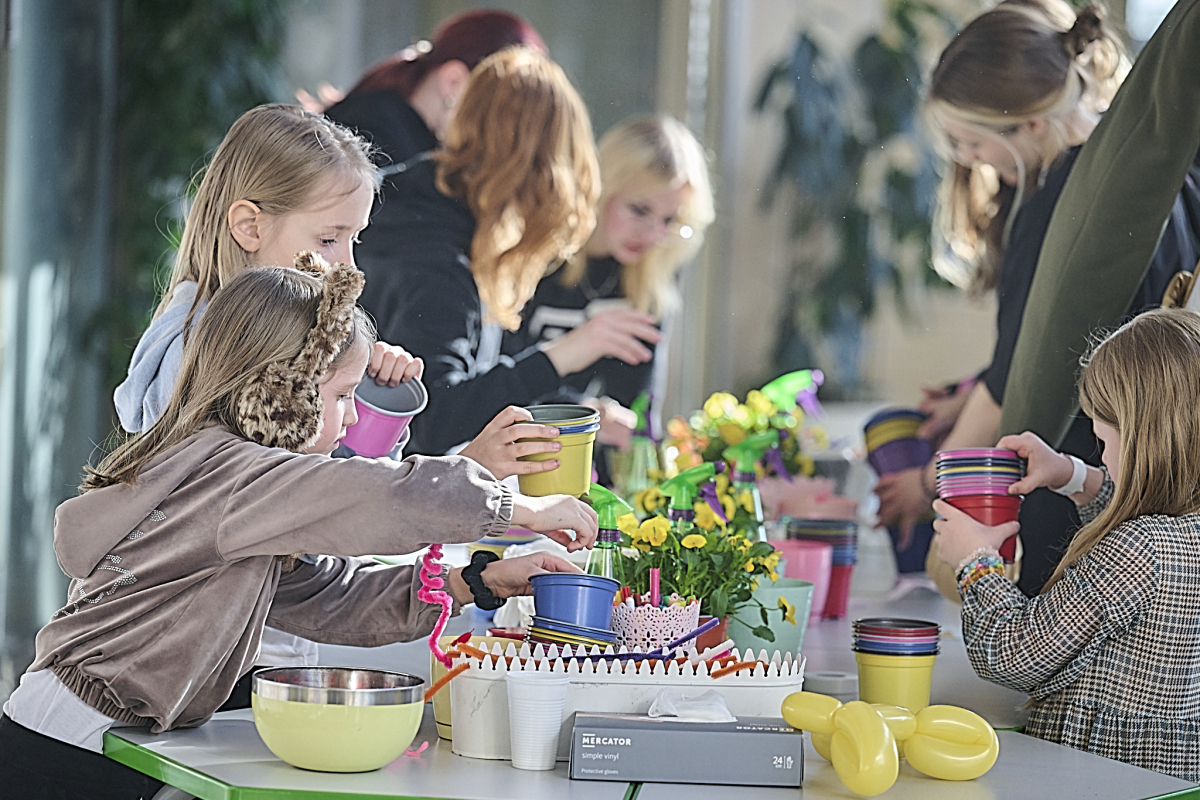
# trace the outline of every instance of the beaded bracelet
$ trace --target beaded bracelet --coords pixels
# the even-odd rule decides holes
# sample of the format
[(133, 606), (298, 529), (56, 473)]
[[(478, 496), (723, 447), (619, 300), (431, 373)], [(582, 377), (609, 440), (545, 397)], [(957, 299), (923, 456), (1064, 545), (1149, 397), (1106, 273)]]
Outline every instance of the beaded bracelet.
[(965, 597), (966, 592), (969, 587), (984, 576), (994, 574), (1002, 576), (1006, 575), (1003, 560), (995, 550), (988, 549), (977, 551), (969, 557), (965, 564), (961, 565), (957, 574), (958, 586), (960, 597)]

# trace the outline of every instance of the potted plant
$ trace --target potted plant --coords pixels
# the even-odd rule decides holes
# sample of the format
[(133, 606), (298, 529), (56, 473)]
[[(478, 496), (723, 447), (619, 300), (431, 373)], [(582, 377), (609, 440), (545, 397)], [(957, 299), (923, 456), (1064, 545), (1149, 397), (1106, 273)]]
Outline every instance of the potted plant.
[(655, 514), (639, 523), (631, 514), (621, 519), (623, 544), (633, 556), (626, 559), (625, 574), (632, 590), (641, 594), (650, 592), (650, 569), (659, 569), (661, 594), (699, 599), (701, 613), (746, 626), (765, 641), (774, 641), (769, 614), (778, 612), (782, 622), (795, 624), (795, 606), (782, 597), (776, 608), (768, 608), (752, 596), (762, 580), (776, 580), (780, 556), (769, 543), (754, 541), (746, 536), (736, 522), (745, 511), (730, 494), (728, 480), (721, 475), (715, 490), (716, 501), (731, 520), (727, 522), (705, 501), (696, 502), (696, 523), (681, 537), (664, 515)]

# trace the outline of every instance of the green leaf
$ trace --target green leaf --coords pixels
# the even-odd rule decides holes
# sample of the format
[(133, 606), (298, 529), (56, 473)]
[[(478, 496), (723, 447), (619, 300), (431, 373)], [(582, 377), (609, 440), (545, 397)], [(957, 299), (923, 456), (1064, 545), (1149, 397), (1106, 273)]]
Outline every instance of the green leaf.
[(758, 626), (752, 629), (753, 634), (759, 638), (769, 642), (774, 642), (775, 638), (774, 634), (770, 627), (766, 625)]

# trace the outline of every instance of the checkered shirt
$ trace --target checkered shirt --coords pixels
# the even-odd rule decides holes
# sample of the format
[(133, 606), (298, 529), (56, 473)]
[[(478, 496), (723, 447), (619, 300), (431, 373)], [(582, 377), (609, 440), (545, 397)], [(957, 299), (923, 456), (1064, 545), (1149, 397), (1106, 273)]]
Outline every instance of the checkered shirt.
[[(1190, 781), (1200, 781), (1200, 513), (1181, 516), (1149, 515), (1126, 522), (1110, 532), (1079, 560), (1045, 593), (1030, 600), (1005, 577), (988, 574), (968, 587), (962, 610), (964, 638), (971, 663), (982, 678), (1029, 694), (1034, 704), (1025, 733)], [(1079, 509), (1085, 522), (1093, 518), (1112, 499), (1113, 487), (1108, 477), (1097, 499)]]

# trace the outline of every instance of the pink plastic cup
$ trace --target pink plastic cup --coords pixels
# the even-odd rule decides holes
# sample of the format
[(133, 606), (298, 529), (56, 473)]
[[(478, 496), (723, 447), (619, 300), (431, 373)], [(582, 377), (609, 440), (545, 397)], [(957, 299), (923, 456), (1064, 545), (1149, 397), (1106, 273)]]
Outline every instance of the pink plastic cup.
[(371, 378), (366, 377), (355, 392), (355, 402), (358, 418), (355, 424), (348, 427), (342, 443), (358, 455), (370, 458), (381, 457), (391, 452), (400, 441), (413, 417), (424, 409), (428, 401), (427, 391), (420, 379), (412, 378), (394, 387), (377, 385)]
[(810, 619), (819, 619), (826, 604), (829, 589), (832, 566), (832, 546), (828, 543), (806, 540), (780, 540), (771, 543), (785, 560), (784, 577), (810, 581), (813, 585), (812, 603), (810, 609)]

